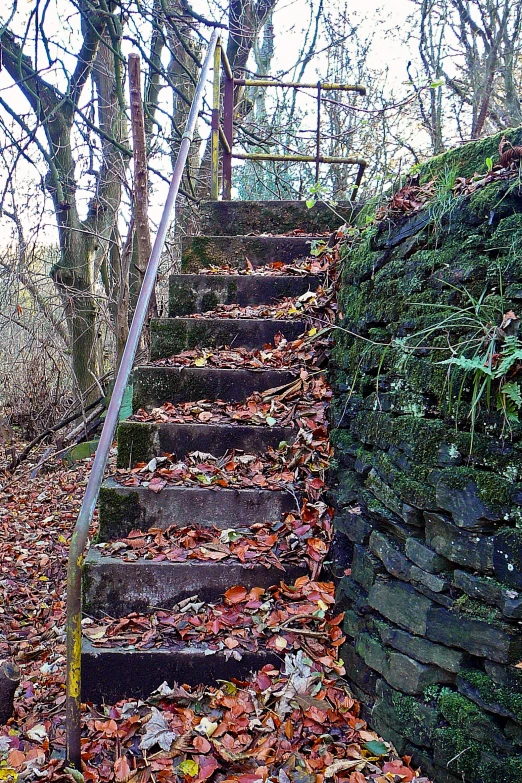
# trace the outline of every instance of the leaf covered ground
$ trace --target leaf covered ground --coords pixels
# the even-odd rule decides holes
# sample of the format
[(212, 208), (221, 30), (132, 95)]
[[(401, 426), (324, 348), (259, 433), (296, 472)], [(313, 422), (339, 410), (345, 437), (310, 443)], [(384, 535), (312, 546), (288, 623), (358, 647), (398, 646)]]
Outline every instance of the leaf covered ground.
[[(124, 472), (108, 466), (123, 484), (144, 484), (157, 493), (170, 483), (228, 486), (260, 486), (279, 490), (282, 483), (301, 493), (300, 512), (285, 515), (280, 523), (236, 530), (180, 529), (133, 531), (125, 538), (99, 548), (102, 553), (124, 559), (231, 559), (283, 569), (287, 563), (306, 561), (310, 574), (288, 584), (282, 572), (280, 583), (268, 589), (231, 586), (218, 601), (208, 604), (193, 598), (168, 611), (84, 621), (84, 633), (94, 645), (175, 646), (188, 641), (234, 657), (263, 645), (277, 655), (278, 665), (269, 664), (245, 681), (221, 682), (212, 687), (165, 683), (145, 701), (126, 700), (114, 705), (85, 705), (83, 716), (83, 776), (65, 767), (65, 580), (67, 547), (88, 478), (90, 460), (71, 467), (55, 463), (31, 479), (29, 465), (11, 476), (5, 468), (0, 479), (0, 526), (3, 544), (0, 553), (0, 657), (14, 659), (22, 671), (13, 717), (0, 731), (0, 781), (84, 781), (211, 783), (405, 783), (428, 781), (368, 728), (344, 679), (340, 655), (342, 616), (335, 612), (332, 583), (321, 581), (320, 569), (331, 537), (331, 512), (321, 499), (330, 450), (325, 424), (325, 408), (331, 392), (317, 371), (324, 348), (320, 336), (314, 346), (294, 347), (311, 355), (301, 356), (294, 383), (252, 398), (241, 404), (201, 401), (137, 412), (137, 421), (163, 421), (248, 423), (254, 426), (292, 426), (298, 437), (261, 458), (235, 451), (220, 457), (196, 452), (179, 459), (167, 454)], [(229, 350), (218, 360), (231, 362)], [(238, 363), (248, 358), (239, 351)]]

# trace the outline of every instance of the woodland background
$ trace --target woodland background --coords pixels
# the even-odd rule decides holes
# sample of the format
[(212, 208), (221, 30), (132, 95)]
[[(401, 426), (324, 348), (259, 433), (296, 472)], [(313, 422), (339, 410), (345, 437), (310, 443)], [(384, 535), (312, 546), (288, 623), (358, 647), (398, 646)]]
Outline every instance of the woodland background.
[[(227, 53), (236, 76), (270, 76), (293, 81), (365, 83), (366, 98), (329, 92), (322, 108), (323, 155), (363, 155), (369, 162), (360, 199), (379, 200), (385, 190), (419, 162), (452, 146), (521, 123), (521, 4), (502, 0), (406, 0), (384, 3), (366, 14), (359, 4), (329, 0), (199, 0), (192, 6), (185, 0), (38, 0), (18, 5), (14, 0), (0, 12), (0, 36), (3, 62), (0, 77), (0, 324), (3, 338), (0, 345), (0, 438), (7, 442), (17, 426), (25, 438), (33, 437), (73, 412), (95, 402), (106, 393), (123, 348), (147, 256), (135, 233), (134, 188), (127, 74), (127, 54), (135, 52), (141, 56), (152, 235), (159, 215), (212, 24), (224, 24)], [(315, 101), (313, 91), (251, 90), (236, 93), (236, 144), (245, 151), (308, 152), (314, 149)], [(158, 286), (158, 309), (162, 310), (164, 281), (177, 263), (180, 234), (197, 232), (198, 201), (209, 196), (209, 103), (204, 108), (184, 181), (176, 228), (167, 241)], [(246, 165), (234, 169), (234, 197), (245, 199), (307, 198), (315, 179), (312, 167), (282, 163)], [(352, 171), (333, 166), (321, 168), (321, 192), (342, 200), (350, 186)]]

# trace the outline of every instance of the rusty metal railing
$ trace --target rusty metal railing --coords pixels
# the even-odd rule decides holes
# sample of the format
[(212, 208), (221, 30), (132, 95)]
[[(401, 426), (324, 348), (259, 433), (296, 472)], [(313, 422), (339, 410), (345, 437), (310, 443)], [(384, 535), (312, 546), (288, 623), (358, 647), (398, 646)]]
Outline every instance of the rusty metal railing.
[[(332, 83), (308, 83), (286, 82), (269, 79), (247, 79), (235, 78), (226, 54), (219, 42), (214, 55), (214, 77), (211, 133), (212, 163), (211, 197), (216, 201), (219, 197), (220, 163), (220, 147), (221, 151), (222, 196), (223, 200), (230, 200), (232, 193), (232, 160), (307, 162), (315, 164), (315, 182), (319, 182), (319, 167), (321, 163), (353, 165), (358, 167), (350, 198), (353, 202), (360, 186), (367, 163), (364, 159), (357, 157), (330, 156), (321, 154), (321, 100), (323, 91), (334, 91), (355, 92), (361, 95), (366, 95), (366, 88), (361, 85), (336, 84)], [(247, 87), (306, 89), (316, 89), (317, 117), (315, 155), (297, 154), (248, 153), (234, 152), (234, 91), (236, 85)], [(221, 123), (221, 68), (223, 72), (223, 107)]]
[(98, 497), (109, 452), (113, 439), (120, 409), (133, 365), (141, 331), (146, 317), (171, 216), (178, 193), (200, 109), (202, 105), (205, 85), (219, 38), (219, 33), (216, 29), (211, 37), (196, 89), (175, 165), (165, 205), (137, 302), (136, 307), (99, 442), (80, 511), (71, 540), (67, 574), (67, 686), (66, 709), (66, 757), (71, 766), (81, 771), (81, 580), (83, 561), (89, 528)]

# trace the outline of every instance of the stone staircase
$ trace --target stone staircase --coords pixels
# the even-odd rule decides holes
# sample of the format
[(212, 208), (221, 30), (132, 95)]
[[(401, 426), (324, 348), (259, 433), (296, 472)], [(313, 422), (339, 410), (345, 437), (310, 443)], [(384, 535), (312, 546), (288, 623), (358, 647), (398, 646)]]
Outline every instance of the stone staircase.
[[(301, 202), (210, 202), (202, 205), (203, 236), (185, 238), (181, 274), (171, 276), (168, 317), (151, 323), (151, 360), (156, 361), (195, 347), (231, 346), (255, 349), (273, 343), (277, 333), (292, 341), (308, 327), (305, 321), (264, 318), (198, 318), (196, 314), (210, 311), (220, 304), (257, 305), (271, 303), (283, 296), (298, 296), (317, 287), (322, 277), (315, 275), (283, 274), (276, 276), (233, 274), (243, 266), (255, 268), (277, 260), (289, 265), (309, 255), (311, 235), (336, 229), (340, 219), (320, 205), (310, 212)], [(83, 602), (88, 624), (107, 617), (124, 619), (132, 613), (168, 610), (196, 594), (199, 601), (217, 601), (230, 586), (269, 587), (284, 578), (287, 585), (308, 571), (305, 563), (291, 564), (285, 572), (265, 565), (192, 560), (181, 562), (141, 558), (128, 560), (102, 555), (99, 547), (92, 546), (84, 566)], [(299, 498), (285, 490), (168, 485), (156, 493), (143, 486), (124, 486), (113, 478), (106, 481), (100, 493), (98, 544), (116, 541), (133, 531), (198, 526), (228, 529), (281, 520), (282, 515), (295, 510)], [(209, 654), (204, 645), (184, 644), (171, 648), (134, 649), (132, 645), (117, 647), (93, 643), (92, 638), (82, 640), (82, 700), (98, 703), (129, 697), (144, 697), (166, 680), (194, 684), (244, 676), (268, 663), (280, 664), (280, 658), (270, 650), (245, 651), (239, 661), (225, 649)], [(139, 422), (130, 420), (121, 424), (118, 433), (118, 465), (124, 469), (165, 453), (176, 455), (177, 460), (194, 451), (220, 455), (234, 448), (256, 456), (284, 441), (291, 443), (296, 434), (295, 428), (227, 424)], [(255, 392), (281, 387), (296, 378), (300, 368), (251, 370), (200, 366), (180, 367), (154, 364), (140, 367), (135, 372), (133, 410), (204, 399), (238, 402)], [(260, 235), (260, 231), (283, 233), (297, 228), (309, 235), (296, 236)], [(198, 274), (199, 269), (211, 266), (224, 267), (225, 274)]]

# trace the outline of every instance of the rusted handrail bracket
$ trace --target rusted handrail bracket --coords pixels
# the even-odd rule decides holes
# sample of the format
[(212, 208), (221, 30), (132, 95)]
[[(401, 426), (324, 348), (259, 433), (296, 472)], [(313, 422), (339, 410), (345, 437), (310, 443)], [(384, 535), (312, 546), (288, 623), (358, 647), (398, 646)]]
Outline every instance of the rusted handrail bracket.
[(153, 289), (172, 211), (174, 207), (203, 98), (206, 82), (220, 34), (216, 28), (212, 34), (192, 103), (184, 134), (182, 138), (166, 201), (142, 285), (98, 446), (81, 508), (71, 540), (67, 576), (67, 648), (66, 755), (68, 763), (81, 771), (81, 573), (89, 528), (102, 482), (109, 451), (113, 440), (119, 413), (134, 361), (139, 339)]

